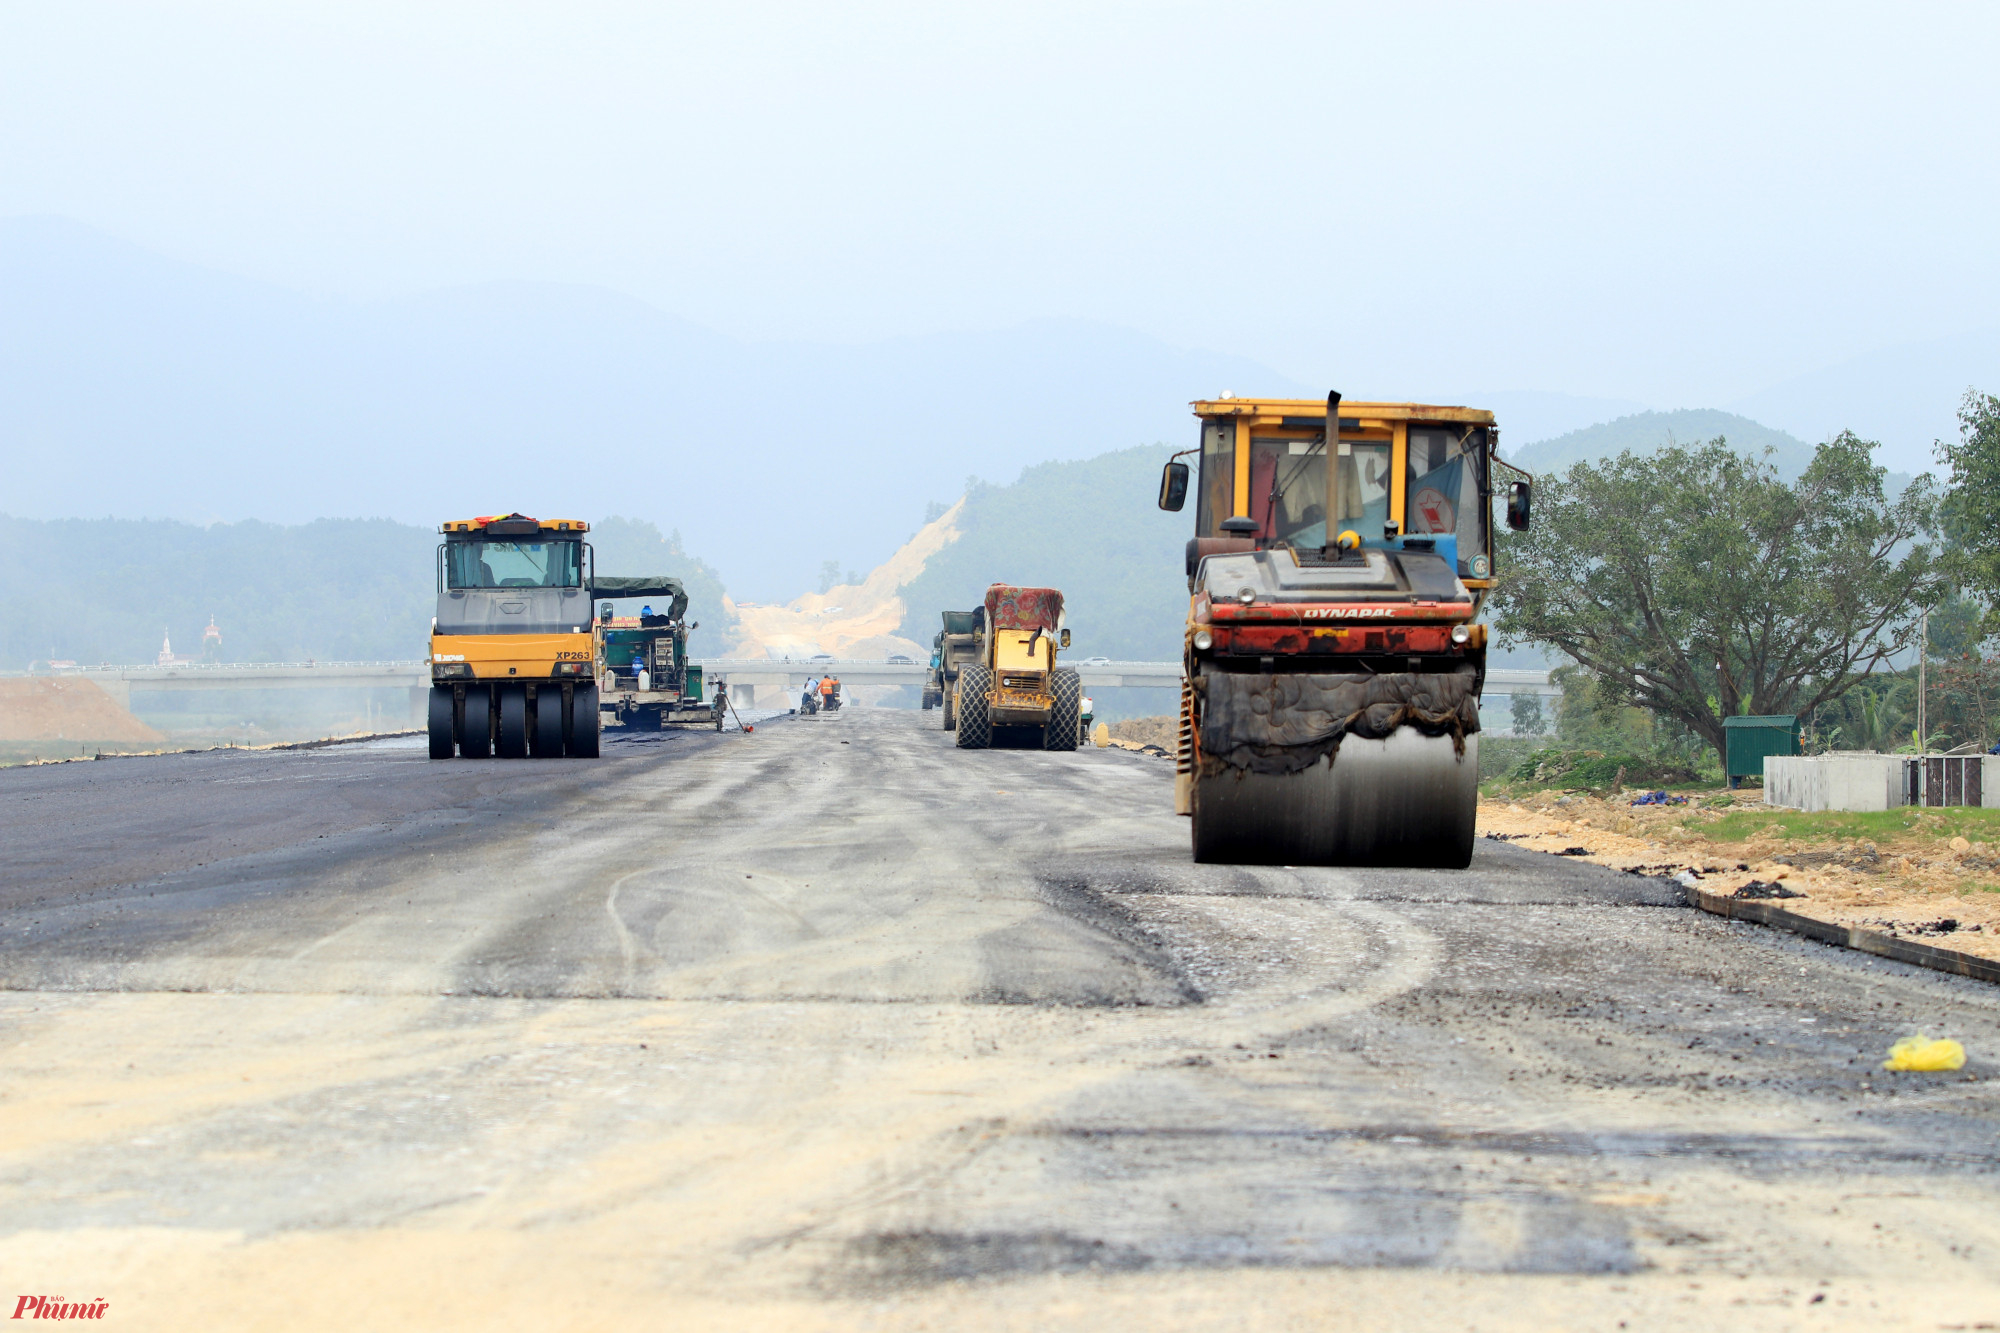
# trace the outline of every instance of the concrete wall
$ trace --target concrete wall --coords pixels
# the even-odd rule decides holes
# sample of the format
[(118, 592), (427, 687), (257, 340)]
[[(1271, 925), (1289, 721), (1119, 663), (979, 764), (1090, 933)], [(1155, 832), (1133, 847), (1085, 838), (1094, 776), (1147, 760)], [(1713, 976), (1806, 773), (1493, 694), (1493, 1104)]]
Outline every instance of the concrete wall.
[(1764, 804), (1808, 811), (1881, 811), (1904, 804), (1904, 762), (1902, 756), (1875, 754), (1845, 754), (1812, 756), (1772, 756), (1764, 758)]
[[(1810, 811), (1880, 811), (1908, 804), (1906, 766), (1915, 756), (1862, 753), (1848, 753), (1813, 756), (1767, 757), (1764, 762), (1766, 805)], [(1980, 767), (1981, 805), (1989, 808), (2000, 807), (2000, 756), (1974, 756)]]

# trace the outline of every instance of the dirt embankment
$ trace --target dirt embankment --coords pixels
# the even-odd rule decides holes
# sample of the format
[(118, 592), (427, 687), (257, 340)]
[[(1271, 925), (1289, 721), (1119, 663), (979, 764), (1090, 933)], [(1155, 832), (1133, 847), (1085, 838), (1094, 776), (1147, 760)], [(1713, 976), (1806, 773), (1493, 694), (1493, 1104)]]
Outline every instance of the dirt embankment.
[(1694, 797), (1687, 806), (1631, 806), (1631, 793), (1606, 798), (1554, 792), (1516, 799), (1481, 799), (1479, 832), (1533, 850), (1574, 856), (1611, 867), (1670, 877), (1692, 870), (1708, 893), (1773, 898), (1788, 911), (1841, 925), (1866, 928), (2000, 961), (2000, 811), (1907, 811), (1868, 816), (1812, 815), (1764, 806), (1755, 791)]
[(961, 536), (956, 524), (964, 503), (962, 499), (926, 526), (860, 583), (834, 586), (824, 593), (806, 594), (785, 605), (744, 604), (725, 598), (725, 604), (737, 617), (736, 631), (726, 654), (734, 658), (793, 657), (803, 659), (824, 652), (838, 658), (883, 658), (895, 653), (925, 661), (930, 647), (896, 635), (907, 613), (899, 591), (922, 574), (928, 560)]
[(0, 743), (27, 743), (47, 741), (129, 743), (164, 741), (164, 736), (132, 715), (93, 681), (70, 678), (20, 678), (0, 680)]
[(1109, 736), (1113, 742), (1124, 742), (1134, 747), (1155, 746), (1172, 753), (1178, 743), (1178, 719), (1170, 714), (1121, 720), (1109, 726)]

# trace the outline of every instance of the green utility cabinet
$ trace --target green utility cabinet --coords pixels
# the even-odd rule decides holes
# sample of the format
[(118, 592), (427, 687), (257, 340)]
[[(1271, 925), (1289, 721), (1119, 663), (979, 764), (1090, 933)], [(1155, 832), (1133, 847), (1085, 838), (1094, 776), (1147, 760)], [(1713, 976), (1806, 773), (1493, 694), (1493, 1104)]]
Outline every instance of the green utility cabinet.
[(1763, 716), (1737, 716), (1724, 719), (1727, 786), (1735, 788), (1743, 777), (1763, 777), (1763, 759), (1772, 756), (1792, 756), (1800, 753), (1801, 727), (1796, 715), (1767, 715)]

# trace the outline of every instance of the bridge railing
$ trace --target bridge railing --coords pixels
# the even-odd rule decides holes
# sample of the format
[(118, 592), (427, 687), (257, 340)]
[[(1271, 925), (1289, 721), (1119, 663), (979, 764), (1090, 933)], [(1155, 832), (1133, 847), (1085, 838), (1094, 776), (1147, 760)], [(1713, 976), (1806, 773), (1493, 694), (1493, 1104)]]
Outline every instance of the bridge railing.
[(147, 663), (123, 665), (106, 663), (51, 667), (27, 671), (0, 671), (0, 676), (19, 677), (190, 671), (220, 673), (286, 670), (327, 669), (349, 670), (366, 668), (424, 671), (429, 665), (424, 659), (385, 661), (331, 660), (309, 660), (294, 662), (178, 662), (171, 664)]

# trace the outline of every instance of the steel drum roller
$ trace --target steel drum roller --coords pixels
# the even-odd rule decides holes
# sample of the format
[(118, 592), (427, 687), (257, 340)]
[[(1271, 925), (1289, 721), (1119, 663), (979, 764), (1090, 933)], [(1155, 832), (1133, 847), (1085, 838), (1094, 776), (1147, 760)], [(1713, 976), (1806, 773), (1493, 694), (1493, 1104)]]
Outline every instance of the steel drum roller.
[(1380, 741), (1348, 736), (1333, 756), (1292, 775), (1227, 772), (1194, 778), (1192, 796), (1194, 859), (1198, 862), (1297, 865), (1394, 865), (1463, 868), (1471, 862), (1477, 806), (1478, 735), (1466, 735), (1461, 755), (1451, 736), (1431, 737), (1404, 726)]

